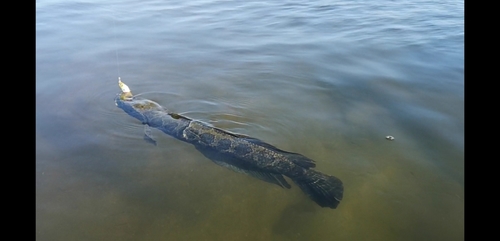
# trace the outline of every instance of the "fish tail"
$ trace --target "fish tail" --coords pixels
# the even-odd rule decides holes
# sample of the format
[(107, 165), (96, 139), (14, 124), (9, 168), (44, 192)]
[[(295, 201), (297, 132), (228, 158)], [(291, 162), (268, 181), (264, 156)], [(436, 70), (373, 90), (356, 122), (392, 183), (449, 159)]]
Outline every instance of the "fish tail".
[(334, 209), (337, 207), (343, 196), (343, 184), (340, 179), (336, 178), (337, 177), (327, 175), (317, 171), (310, 169), (302, 176), (297, 178), (291, 178), (301, 189), (305, 193), (313, 200), (322, 207), (329, 207)]

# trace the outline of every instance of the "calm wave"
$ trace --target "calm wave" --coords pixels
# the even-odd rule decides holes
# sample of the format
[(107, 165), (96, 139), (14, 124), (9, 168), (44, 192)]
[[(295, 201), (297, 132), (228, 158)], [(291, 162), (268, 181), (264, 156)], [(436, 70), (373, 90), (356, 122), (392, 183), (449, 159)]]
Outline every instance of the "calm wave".
[[(183, 1), (136, 0), (118, 1), (81, 1), (41, 0), (36, 3), (36, 228), (37, 240), (333, 240), (464, 240), (464, 20), (463, 1), (291, 1), (217, 1), (205, 0)], [(134, 91), (174, 111), (228, 130), (261, 139), (284, 150), (300, 153), (315, 160), (319, 171), (334, 175), (344, 181), (344, 198), (336, 210), (320, 208), (295, 186), (287, 190), (217, 166), (188, 145), (153, 130), (158, 146), (153, 146), (143, 140), (143, 125), (114, 106), (113, 97), (120, 91), (117, 84), (118, 76)], [(385, 140), (387, 134), (396, 137), (393, 141)]]

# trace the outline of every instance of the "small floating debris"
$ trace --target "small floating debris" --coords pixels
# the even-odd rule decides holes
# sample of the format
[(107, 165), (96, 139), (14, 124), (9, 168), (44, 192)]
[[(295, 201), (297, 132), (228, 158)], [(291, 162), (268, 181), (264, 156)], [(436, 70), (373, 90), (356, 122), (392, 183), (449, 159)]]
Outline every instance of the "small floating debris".
[(395, 139), (393, 136), (387, 136), (385, 137), (386, 139), (391, 141)]

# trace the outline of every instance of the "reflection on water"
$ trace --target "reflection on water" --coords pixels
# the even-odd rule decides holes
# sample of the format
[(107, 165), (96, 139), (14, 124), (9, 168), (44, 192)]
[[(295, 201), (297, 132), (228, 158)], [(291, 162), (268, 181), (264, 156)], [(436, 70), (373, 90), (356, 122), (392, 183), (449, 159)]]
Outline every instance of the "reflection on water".
[[(462, 240), (464, 219), (463, 50), (463, 2), (447, 1), (437, 3), (424, 0), (409, 2), (394, 1), (370, 2), (342, 1), (333, 3), (293, 1), (133, 1), (45, 1), (37, 1), (36, 28), (37, 33), (36, 58), (36, 235), (39, 240), (329, 240)], [(344, 199), (336, 210), (320, 208), (295, 186), (287, 190), (215, 165), (192, 147), (154, 130), (157, 147), (143, 141), (143, 128), (139, 122), (124, 113), (114, 105), (118, 74), (134, 91), (174, 111), (228, 130), (256, 137), (285, 150), (300, 153), (316, 161), (318, 170), (338, 177), (345, 183)], [(395, 141), (384, 140), (386, 135), (395, 136)]]

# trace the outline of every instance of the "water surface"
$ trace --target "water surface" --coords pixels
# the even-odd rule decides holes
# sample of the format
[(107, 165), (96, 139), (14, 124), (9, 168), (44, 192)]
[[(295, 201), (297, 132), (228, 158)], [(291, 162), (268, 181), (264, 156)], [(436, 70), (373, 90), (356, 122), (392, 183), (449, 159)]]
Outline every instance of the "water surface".
[[(464, 112), (463, 1), (294, 1), (221, 1), (205, 0), (183, 1), (136, 0), (118, 1), (81, 1), (39, 0), (36, 6), (36, 240), (463, 240), (464, 220)], [(154, 146), (144, 141), (142, 124), (114, 106), (118, 75), (136, 93), (156, 101), (171, 110), (231, 131), (256, 137), (285, 150), (300, 153), (317, 161), (317, 170), (340, 178), (345, 184), (344, 198), (336, 210), (321, 208), (303, 194), (295, 184), (290, 191), (229, 170), (212, 163), (190, 145), (178, 141), (157, 131), (152, 131), (159, 145)], [(384, 140), (387, 135), (395, 136), (395, 141)]]

